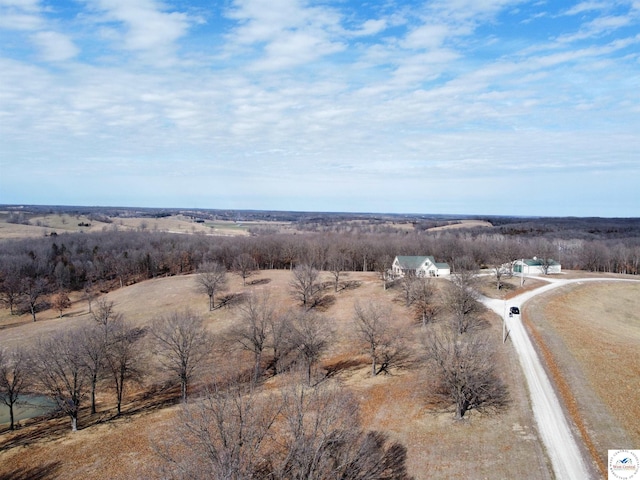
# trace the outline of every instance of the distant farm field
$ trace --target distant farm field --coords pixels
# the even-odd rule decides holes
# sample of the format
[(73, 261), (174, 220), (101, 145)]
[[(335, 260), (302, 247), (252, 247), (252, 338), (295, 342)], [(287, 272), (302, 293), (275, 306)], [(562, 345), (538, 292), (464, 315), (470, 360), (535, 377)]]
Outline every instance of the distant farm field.
[(0, 239), (7, 238), (22, 238), (44, 236), (52, 233), (79, 232), (91, 232), (109, 230), (157, 231), (187, 234), (235, 235), (248, 235), (248, 228), (264, 225), (264, 223), (256, 222), (250, 222), (244, 223), (228, 221), (216, 221), (198, 222), (184, 215), (174, 215), (156, 218), (150, 217), (125, 217), (105, 218), (106, 221), (95, 220), (83, 215), (55, 214), (45, 215), (29, 215), (24, 218), (29, 224), (11, 223), (7, 222), (8, 214), (0, 212)]

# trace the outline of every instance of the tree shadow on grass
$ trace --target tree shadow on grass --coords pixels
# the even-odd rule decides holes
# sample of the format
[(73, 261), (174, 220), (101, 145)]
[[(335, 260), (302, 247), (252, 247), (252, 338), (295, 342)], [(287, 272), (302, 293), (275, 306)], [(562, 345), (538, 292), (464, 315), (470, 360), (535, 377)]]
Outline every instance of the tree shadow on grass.
[[(179, 385), (153, 385), (148, 389), (132, 398), (124, 407), (120, 414), (115, 413), (115, 409), (105, 410), (91, 415), (89, 406), (82, 408), (78, 420), (78, 429), (83, 430), (92, 426), (127, 418), (157, 410), (178, 403), (181, 397)], [(0, 452), (20, 446), (27, 446), (31, 444), (49, 441), (62, 437), (70, 433), (71, 429), (70, 420), (66, 415), (60, 413), (34, 419), (27, 425), (13, 431), (7, 430), (0, 437)]]
[(60, 467), (60, 462), (51, 462), (46, 464), (25, 469), (25, 468), (16, 469), (0, 475), (0, 480), (39, 480), (55, 478), (56, 474)]

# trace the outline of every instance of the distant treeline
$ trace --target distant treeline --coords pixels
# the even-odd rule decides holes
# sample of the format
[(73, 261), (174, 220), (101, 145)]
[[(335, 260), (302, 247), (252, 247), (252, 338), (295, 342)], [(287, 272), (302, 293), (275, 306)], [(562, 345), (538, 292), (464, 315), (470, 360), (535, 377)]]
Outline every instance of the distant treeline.
[(289, 269), (300, 263), (309, 264), (320, 270), (328, 269), (339, 259), (343, 270), (384, 271), (396, 255), (432, 255), (439, 261), (449, 262), (453, 270), (470, 267), (485, 268), (524, 257), (552, 258), (561, 262), (562, 268), (638, 275), (640, 271), (640, 234), (636, 234), (637, 222), (581, 219), (567, 225), (558, 220), (535, 221), (498, 225), (492, 228), (448, 230), (433, 232), (421, 229), (397, 231), (381, 225), (379, 230), (370, 227), (347, 231), (320, 231), (289, 234), (263, 233), (245, 237), (232, 237), (174, 234), (151, 231), (118, 231), (115, 225), (104, 231), (96, 233), (65, 233), (46, 237), (0, 241), (0, 292), (5, 293), (24, 281), (39, 279), (45, 281), (51, 290), (81, 290), (91, 285), (105, 290), (150, 278), (195, 272), (203, 262), (216, 262), (231, 269), (236, 258), (243, 254), (250, 255), (259, 269)]

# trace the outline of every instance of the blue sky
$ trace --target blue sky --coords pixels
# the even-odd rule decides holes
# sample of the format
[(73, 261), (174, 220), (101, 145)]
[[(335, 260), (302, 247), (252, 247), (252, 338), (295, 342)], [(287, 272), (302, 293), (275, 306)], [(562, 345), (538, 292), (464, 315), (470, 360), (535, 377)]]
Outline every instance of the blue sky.
[(0, 0), (0, 203), (9, 203), (507, 215), (640, 216), (640, 0), (568, 1), (464, 0), (354, 2), (346, 0), (228, 0), (224, 1), (182, 0)]

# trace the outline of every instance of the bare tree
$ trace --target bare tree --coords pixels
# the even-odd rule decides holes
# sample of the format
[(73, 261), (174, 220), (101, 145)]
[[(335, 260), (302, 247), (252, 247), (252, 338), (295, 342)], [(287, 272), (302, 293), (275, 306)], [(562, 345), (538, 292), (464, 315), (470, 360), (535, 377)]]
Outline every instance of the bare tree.
[(390, 280), (392, 280), (391, 270), (392, 264), (394, 259), (389, 255), (385, 254), (376, 259), (375, 266), (376, 271), (383, 283), (383, 289), (386, 290)]
[(360, 427), (358, 407), (354, 398), (341, 387), (325, 385), (312, 388), (292, 388), (284, 392), (282, 417), (283, 422), (279, 427), (281, 434), (278, 439), (282, 446), (279, 453), (271, 456), (271, 464), (274, 471), (268, 478), (322, 480), (330, 478), (338, 478), (346, 480), (409, 480), (406, 470), (406, 449), (400, 444), (387, 445), (387, 437), (379, 432), (364, 433)]
[(319, 271), (314, 268), (311, 264), (299, 264), (292, 271), (293, 277), (290, 283), (291, 291), (292, 295), (301, 302), (304, 307), (309, 308), (313, 307), (317, 301), (318, 294), (322, 291), (323, 287), (319, 280)]
[(90, 385), (90, 392), (91, 414), (97, 413), (96, 402), (97, 385), (104, 372), (105, 339), (105, 333), (102, 327), (97, 324), (86, 324), (80, 327), (78, 331), (78, 346), (80, 353), (81, 359), (87, 371)]
[(114, 322), (122, 320), (122, 315), (116, 311), (114, 302), (106, 299), (107, 298), (101, 298), (96, 302), (96, 306), (91, 313), (91, 315), (96, 324), (98, 325), (103, 329), (103, 333), (106, 335), (109, 325)]
[(254, 258), (250, 254), (246, 253), (240, 253), (233, 261), (232, 269), (237, 275), (241, 277), (243, 282), (243, 286), (247, 285), (246, 284), (246, 279), (253, 275), (257, 268), (257, 264)]
[(273, 302), (268, 291), (265, 290), (259, 293), (252, 293), (248, 295), (245, 302), (239, 307), (240, 313), (239, 324), (232, 329), (232, 335), (242, 346), (246, 350), (250, 351), (254, 356), (254, 368), (253, 379), (256, 383), (262, 373), (262, 363), (264, 350), (267, 348), (267, 343), (271, 325), (273, 325), (275, 313)]
[(412, 294), (413, 300), (413, 308), (417, 319), (423, 327), (429, 323), (433, 322), (440, 312), (441, 306), (437, 303), (436, 298), (437, 290), (431, 278), (418, 278), (415, 283)]
[(205, 262), (200, 266), (199, 271), (196, 277), (196, 281), (198, 289), (209, 297), (209, 311), (213, 311), (215, 307), (215, 294), (225, 288), (227, 283), (226, 274), (226, 268), (222, 265), (216, 262)]
[(16, 348), (12, 350), (4, 350), (0, 349), (0, 401), (6, 405), (9, 409), (10, 419), (10, 430), (14, 430), (15, 426), (14, 413), (14, 406), (18, 403), (20, 394), (25, 390), (28, 385), (28, 372), (27, 357), (24, 350), (20, 348)]
[(168, 478), (201, 479), (210, 478), (236, 480), (255, 478), (274, 478), (259, 474), (265, 467), (264, 454), (266, 441), (271, 439), (271, 428), (280, 411), (279, 402), (273, 400), (270, 396), (258, 395), (251, 391), (245, 392), (236, 385), (224, 390), (215, 385), (207, 389), (204, 396), (191, 404), (183, 406), (170, 438), (161, 447), (160, 452), (165, 461), (162, 476)]
[(401, 295), (406, 307), (410, 307), (413, 303), (414, 299), (414, 293), (415, 285), (418, 279), (414, 271), (406, 271), (405, 274), (400, 283)]
[(0, 299), (4, 304), (8, 306), (11, 315), (15, 315), (15, 307), (18, 303), (22, 292), (18, 265), (14, 262), (4, 261), (0, 267)]
[(508, 277), (512, 275), (512, 263), (515, 259), (515, 250), (512, 246), (512, 244), (503, 240), (495, 240), (490, 245), (488, 255), (489, 255), (488, 262), (491, 270), (496, 280), (496, 289), (499, 290), (502, 288), (502, 281), (503, 277)]
[(296, 350), (301, 361), (305, 368), (307, 385), (311, 384), (313, 366), (317, 363), (321, 355), (329, 345), (332, 334), (326, 318), (315, 312), (306, 310), (301, 310), (295, 318), (290, 338), (292, 350)]
[(59, 311), (59, 318), (62, 318), (64, 310), (68, 309), (71, 305), (71, 301), (68, 295), (65, 291), (60, 291), (54, 295), (51, 299), (51, 303), (54, 308)]
[(354, 306), (354, 326), (357, 340), (365, 344), (371, 359), (371, 376), (376, 376), (379, 372), (377, 366), (383, 354), (382, 350), (389, 344), (392, 335), (389, 331), (389, 318), (391, 314), (389, 308), (383, 306), (377, 303), (368, 303), (364, 305), (357, 303)]
[(144, 335), (145, 331), (139, 328), (130, 327), (125, 321), (120, 320), (111, 324), (108, 333), (104, 356), (106, 368), (110, 375), (113, 381), (113, 385), (116, 393), (117, 413), (120, 414), (125, 390), (126, 383), (130, 381), (141, 377), (140, 363), (141, 353), (138, 342)]
[(456, 332), (462, 334), (472, 329), (477, 327), (482, 323), (479, 315), (485, 310), (481, 303), (478, 300), (478, 295), (472, 286), (475, 277), (469, 277), (462, 275), (453, 279), (445, 295), (445, 299), (448, 307), (451, 312), (453, 326)]
[(411, 480), (406, 471), (406, 449), (399, 443), (389, 443), (386, 436), (378, 432), (364, 433), (360, 426), (357, 403), (353, 397), (340, 387), (330, 386), (309, 388), (287, 387), (280, 398), (266, 392), (244, 391), (236, 385), (228, 389), (212, 388), (201, 400), (184, 407), (179, 419), (159, 450), (163, 461), (162, 478), (198, 479), (211, 478), (235, 480), (247, 479), (266, 480), (304, 479), (313, 480), (337, 479), (348, 480)]
[(488, 338), (477, 334), (463, 337), (457, 334), (436, 334), (429, 336), (426, 340), (426, 348), (428, 356), (435, 368), (437, 374), (438, 388), (439, 393), (455, 405), (455, 419), (462, 419), (468, 410), (475, 409), (479, 410), (504, 407), (508, 401), (508, 393), (506, 387), (496, 374), (495, 369), (495, 361), (492, 354), (492, 348)]
[(187, 399), (188, 387), (195, 373), (204, 366), (211, 352), (213, 338), (200, 317), (188, 310), (180, 312), (174, 312), (154, 322), (151, 333), (155, 340), (155, 350), (160, 360), (162, 367), (179, 378), (181, 386), (181, 398), (184, 403)]
[[(540, 264), (540, 267), (544, 275), (548, 275), (551, 266), (555, 264), (553, 257), (557, 255), (558, 249), (550, 241), (542, 238), (536, 240), (534, 247), (538, 253), (536, 258)], [(605, 248), (604, 251), (608, 256), (609, 250)], [(600, 255), (601, 258), (606, 255)]]
[(271, 352), (270, 368), (273, 370), (273, 374), (276, 375), (281, 372), (281, 365), (282, 361), (293, 347), (290, 339), (293, 329), (293, 314), (286, 312), (281, 314), (277, 314), (271, 317), (267, 326), (268, 331), (267, 346)]
[(334, 292), (338, 292), (340, 283), (340, 279), (346, 269), (349, 260), (347, 255), (343, 251), (335, 250), (329, 254), (328, 261), (328, 268), (333, 278)]
[(28, 307), (34, 322), (36, 322), (36, 314), (40, 307), (40, 299), (48, 293), (49, 287), (48, 282), (43, 278), (33, 278), (29, 277), (22, 280), (21, 285), (21, 291), (24, 293)]
[(86, 394), (86, 388), (89, 381), (88, 372), (79, 347), (78, 330), (58, 333), (45, 339), (41, 338), (32, 354), (32, 371), (34, 376), (47, 396), (56, 402), (57, 407), (71, 418), (72, 431), (77, 431), (77, 422), (81, 403)]
[(84, 298), (87, 302), (89, 312), (91, 315), (92, 311), (93, 302), (97, 296), (93, 289), (93, 285), (91, 281), (87, 281), (87, 282), (84, 287), (83, 292), (84, 290)]

